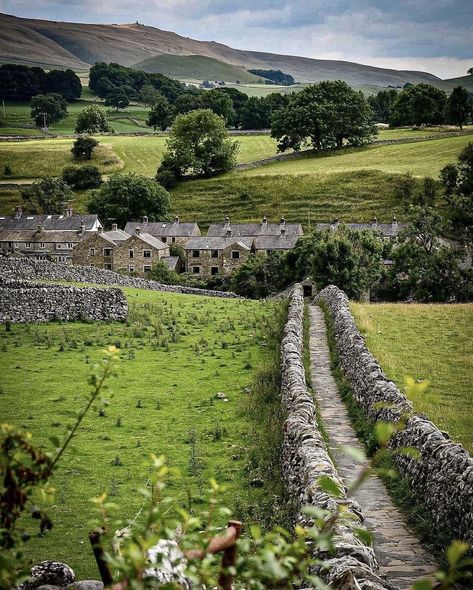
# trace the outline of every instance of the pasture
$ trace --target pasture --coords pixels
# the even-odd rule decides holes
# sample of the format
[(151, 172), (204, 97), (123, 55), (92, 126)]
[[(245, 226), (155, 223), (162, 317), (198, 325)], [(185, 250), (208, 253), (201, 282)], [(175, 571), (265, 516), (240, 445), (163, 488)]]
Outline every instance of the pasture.
[[(135, 516), (142, 501), (136, 489), (145, 484), (147, 475), (142, 472), (142, 462), (152, 453), (166, 455), (169, 465), (179, 469), (181, 476), (171, 479), (169, 492), (180, 500), (185, 507), (198, 510), (207, 491), (209, 478), (213, 477), (226, 487), (222, 500), (241, 517), (257, 513), (260, 502), (270, 491), (271, 483), (259, 490), (249, 486), (251, 451), (256, 429), (261, 428), (243, 409), (256, 369), (273, 356), (278, 345), (269, 338), (274, 324), (274, 304), (252, 301), (230, 300), (125, 289), (131, 314), (127, 323), (59, 323), (11, 326), (11, 332), (0, 326), (0, 365), (9, 369), (0, 372), (0, 393), (2, 420), (33, 433), (33, 442), (51, 450), (50, 436), (62, 436), (84, 402), (83, 395), (89, 391), (87, 379), (106, 345), (115, 344), (121, 352), (117, 378), (110, 381), (113, 394), (103, 413), (98, 406), (87, 415), (73, 444), (75, 452), (67, 450), (51, 483), (57, 490), (55, 501), (48, 511), (54, 523), (52, 531), (42, 539), (34, 535), (27, 546), (26, 557), (36, 563), (51, 556), (70, 564), (80, 579), (98, 577), (87, 536), (96, 513), (90, 499), (104, 492), (117, 507), (111, 511), (111, 518), (125, 521)], [(229, 401), (215, 397), (222, 391)]]
[(471, 388), (473, 377), (473, 304), (373, 304), (351, 303), (350, 307), (360, 330), (366, 339), (366, 344), (377, 359), (388, 377), (394, 381), (402, 391), (404, 387), (404, 377), (409, 376), (419, 380), (428, 380), (430, 385), (425, 393), (417, 395), (411, 399), (416, 411), (426, 414), (437, 426), (448, 432), (455, 441), (461, 443), (469, 452), (473, 453), (473, 392)]

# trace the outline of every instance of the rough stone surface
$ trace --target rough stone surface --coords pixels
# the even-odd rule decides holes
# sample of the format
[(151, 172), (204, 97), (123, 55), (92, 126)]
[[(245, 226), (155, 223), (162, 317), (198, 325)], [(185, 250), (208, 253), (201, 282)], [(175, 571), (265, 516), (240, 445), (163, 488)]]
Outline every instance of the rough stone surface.
[(186, 558), (175, 541), (162, 539), (155, 545), (148, 550), (148, 554), (152, 567), (148, 568), (144, 571), (144, 578), (156, 578), (160, 584), (177, 584), (184, 590), (191, 590), (191, 582), (185, 575), (185, 571), (187, 564)]
[(33, 566), (30, 571), (30, 578), (20, 585), (19, 590), (35, 590), (43, 586), (58, 586), (64, 588), (75, 581), (75, 575), (73, 570), (66, 564), (48, 560)]
[[(356, 535), (354, 529), (363, 526), (363, 516), (357, 502), (347, 497), (346, 489), (336, 470), (328, 453), (317, 423), (315, 405), (306, 385), (303, 361), (303, 324), (304, 304), (303, 291), (301, 285), (296, 285), (291, 293), (288, 315), (281, 346), (281, 368), (282, 372), (281, 395), (282, 406), (287, 418), (285, 422), (282, 454), (283, 476), (287, 490), (298, 511), (297, 520), (304, 525), (309, 525), (307, 518), (300, 510), (303, 506), (313, 506), (334, 512), (339, 504), (344, 504), (346, 510), (335, 526), (334, 544), (335, 556), (320, 550), (315, 550), (315, 556), (327, 560), (328, 570), (319, 572), (321, 576), (331, 583), (333, 588), (360, 588), (364, 590), (381, 590), (393, 587), (378, 575), (378, 566), (373, 549), (365, 545)], [(318, 480), (321, 476), (328, 476), (335, 481), (343, 491), (342, 498), (334, 498), (319, 487)], [(347, 575), (351, 577), (350, 586), (346, 586)]]
[(67, 590), (103, 590), (104, 586), (103, 582), (96, 580), (82, 580), (84, 581), (79, 581), (67, 586)]
[[(383, 484), (373, 472), (358, 490), (348, 493), (360, 505), (365, 518), (365, 524), (374, 537), (374, 549), (381, 573), (401, 590), (408, 590), (414, 581), (425, 577), (438, 569), (434, 559), (425, 551), (415, 536), (407, 530), (401, 513), (393, 504)], [(322, 310), (317, 306), (311, 305), (309, 309), (310, 321), (310, 349), (312, 382), (318, 406), (328, 437), (329, 450), (337, 466), (337, 472), (348, 487), (358, 475), (362, 466), (343, 450), (343, 445), (362, 450), (362, 445), (358, 440), (341, 397), (335, 380), (331, 373), (330, 352), (326, 335), (325, 319)]]
[(104, 320), (125, 321), (128, 313), (127, 301), (122, 291), (118, 289), (81, 288), (65, 286), (33, 283), (28, 281), (16, 280), (6, 280), (0, 276), (0, 324), (9, 321), (14, 323), (29, 322), (45, 322), (53, 320), (73, 321), (78, 319), (89, 320)]
[(395, 459), (400, 473), (406, 477), (424, 503), (434, 523), (448, 531), (455, 537), (471, 544), (473, 540), (473, 459), (462, 446), (451, 441), (448, 436), (427, 419), (414, 413), (411, 404), (392, 381), (388, 380), (376, 360), (367, 348), (350, 311), (346, 294), (335, 286), (328, 286), (317, 295), (316, 301), (324, 304), (331, 318), (340, 364), (356, 398), (366, 417), (372, 420), (398, 421), (401, 416), (410, 416), (404, 428), (391, 437), (390, 445), (394, 449), (412, 447), (418, 451), (418, 456), (396, 452)]
[(44, 280), (94, 283), (168, 292), (201, 295), (225, 298), (239, 298), (235, 293), (203, 289), (174, 285), (166, 285), (150, 280), (122, 275), (112, 271), (85, 266), (75, 266), (59, 263), (55, 263), (48, 261), (14, 257), (8, 257), (0, 255), (0, 276), (6, 279)]

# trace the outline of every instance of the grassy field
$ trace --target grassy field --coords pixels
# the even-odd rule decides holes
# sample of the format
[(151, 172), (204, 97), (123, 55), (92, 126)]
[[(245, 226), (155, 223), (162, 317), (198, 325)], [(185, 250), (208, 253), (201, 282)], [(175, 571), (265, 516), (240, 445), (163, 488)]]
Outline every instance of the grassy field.
[[(88, 389), (87, 378), (105, 345), (116, 344), (121, 350), (118, 379), (111, 382), (114, 394), (104, 416), (100, 416), (97, 407), (88, 414), (74, 443), (76, 453), (67, 452), (52, 482), (57, 491), (56, 503), (48, 510), (56, 526), (46, 538), (31, 538), (26, 556), (36, 563), (51, 556), (72, 566), (80, 579), (97, 576), (87, 537), (95, 511), (89, 499), (105, 491), (116, 506), (111, 518), (131, 519), (141, 506), (137, 490), (147, 479), (142, 473), (142, 462), (152, 453), (165, 454), (170, 465), (179, 469), (182, 475), (171, 482), (171, 493), (198, 509), (212, 476), (227, 487), (222, 500), (244, 518), (242, 510), (258, 504), (258, 499), (268, 493), (267, 489), (256, 490), (248, 485), (249, 438), (256, 425), (242, 409), (254, 371), (273, 354), (273, 343), (268, 342), (268, 322), (274, 308), (271, 303), (199, 297), (126, 289), (131, 315), (128, 324), (93, 323), (14, 325), (11, 332), (0, 329), (0, 391), (3, 420), (34, 433), (33, 441), (49, 449), (49, 436), (61, 435), (84, 403), (80, 398)], [(216, 398), (218, 391), (228, 395), (228, 402)]]
[(432, 140), (419, 143), (412, 143), (385, 145), (378, 145), (361, 148), (346, 149), (341, 152), (333, 152), (290, 161), (284, 161), (243, 172), (242, 175), (249, 176), (314, 174), (354, 171), (369, 169), (379, 170), (388, 173), (401, 173), (410, 172), (414, 175), (421, 176), (425, 175), (436, 176), (445, 165), (455, 161), (459, 153), (467, 144), (473, 140), (473, 135), (466, 135)]
[(421, 380), (428, 379), (431, 384), (426, 393), (418, 395), (411, 400), (416, 411), (424, 413), (439, 427), (447, 431), (455, 441), (464, 445), (469, 452), (473, 453), (473, 392), (471, 388), (473, 377), (473, 304), (448, 305), (404, 304), (367, 304), (351, 303), (350, 307), (371, 351), (380, 363), (387, 376), (403, 389), (405, 375)]
[[(74, 162), (70, 152), (74, 139), (56, 139), (32, 140), (0, 143), (0, 161), (5, 165), (9, 165), (12, 171), (11, 179), (36, 178), (52, 175), (61, 175), (63, 167)], [(137, 137), (133, 136), (99, 137), (100, 145), (93, 162), (105, 173), (123, 169), (126, 172), (136, 172), (150, 177), (154, 177), (165, 150), (166, 137), (162, 136)], [(234, 138), (241, 144), (237, 160), (241, 163), (247, 163), (276, 154), (276, 141), (267, 135), (250, 135)]]

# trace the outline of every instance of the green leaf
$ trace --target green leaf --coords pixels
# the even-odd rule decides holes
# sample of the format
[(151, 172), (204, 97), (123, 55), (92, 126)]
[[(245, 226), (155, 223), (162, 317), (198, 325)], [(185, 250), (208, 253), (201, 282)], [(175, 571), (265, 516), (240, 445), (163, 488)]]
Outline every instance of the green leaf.
[(330, 495), (336, 497), (342, 497), (344, 494), (344, 492), (337, 482), (329, 476), (321, 476), (317, 481), (321, 489)]
[(394, 432), (395, 428), (393, 424), (386, 422), (377, 422), (375, 426), (374, 432), (376, 440), (382, 445), (387, 443)]
[(454, 566), (463, 555), (467, 552), (469, 548), (469, 544), (459, 541), (453, 541), (447, 550), (447, 560), (450, 566)]
[(340, 450), (347, 455), (348, 455), (355, 459), (356, 461), (361, 462), (365, 462), (366, 460), (366, 456), (364, 452), (361, 448), (354, 447), (349, 445), (341, 445)]
[(364, 528), (360, 527), (356, 527), (354, 530), (356, 535), (363, 543), (364, 544), (370, 547), (372, 546), (373, 542), (373, 536), (371, 532)]

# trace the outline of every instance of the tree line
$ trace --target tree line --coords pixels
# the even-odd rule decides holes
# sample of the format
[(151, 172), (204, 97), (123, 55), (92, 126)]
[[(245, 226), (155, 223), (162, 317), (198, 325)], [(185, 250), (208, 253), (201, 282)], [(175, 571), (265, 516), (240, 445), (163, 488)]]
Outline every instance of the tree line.
[(5, 64), (0, 66), (0, 98), (4, 100), (29, 100), (36, 95), (52, 93), (59, 94), (65, 101), (72, 101), (80, 98), (82, 91), (81, 81), (72, 69), (60, 70), (52, 70), (45, 72), (41, 67), (29, 67), (24, 65), (10, 64)]
[(415, 85), (406, 85), (403, 90), (399, 92), (394, 89), (383, 90), (376, 95), (368, 98), (368, 102), (373, 111), (373, 119), (379, 123), (389, 123), (390, 127), (452, 124), (462, 127), (473, 120), (473, 94), (461, 85), (455, 87), (449, 96), (444, 92), (431, 85), (423, 83)]

